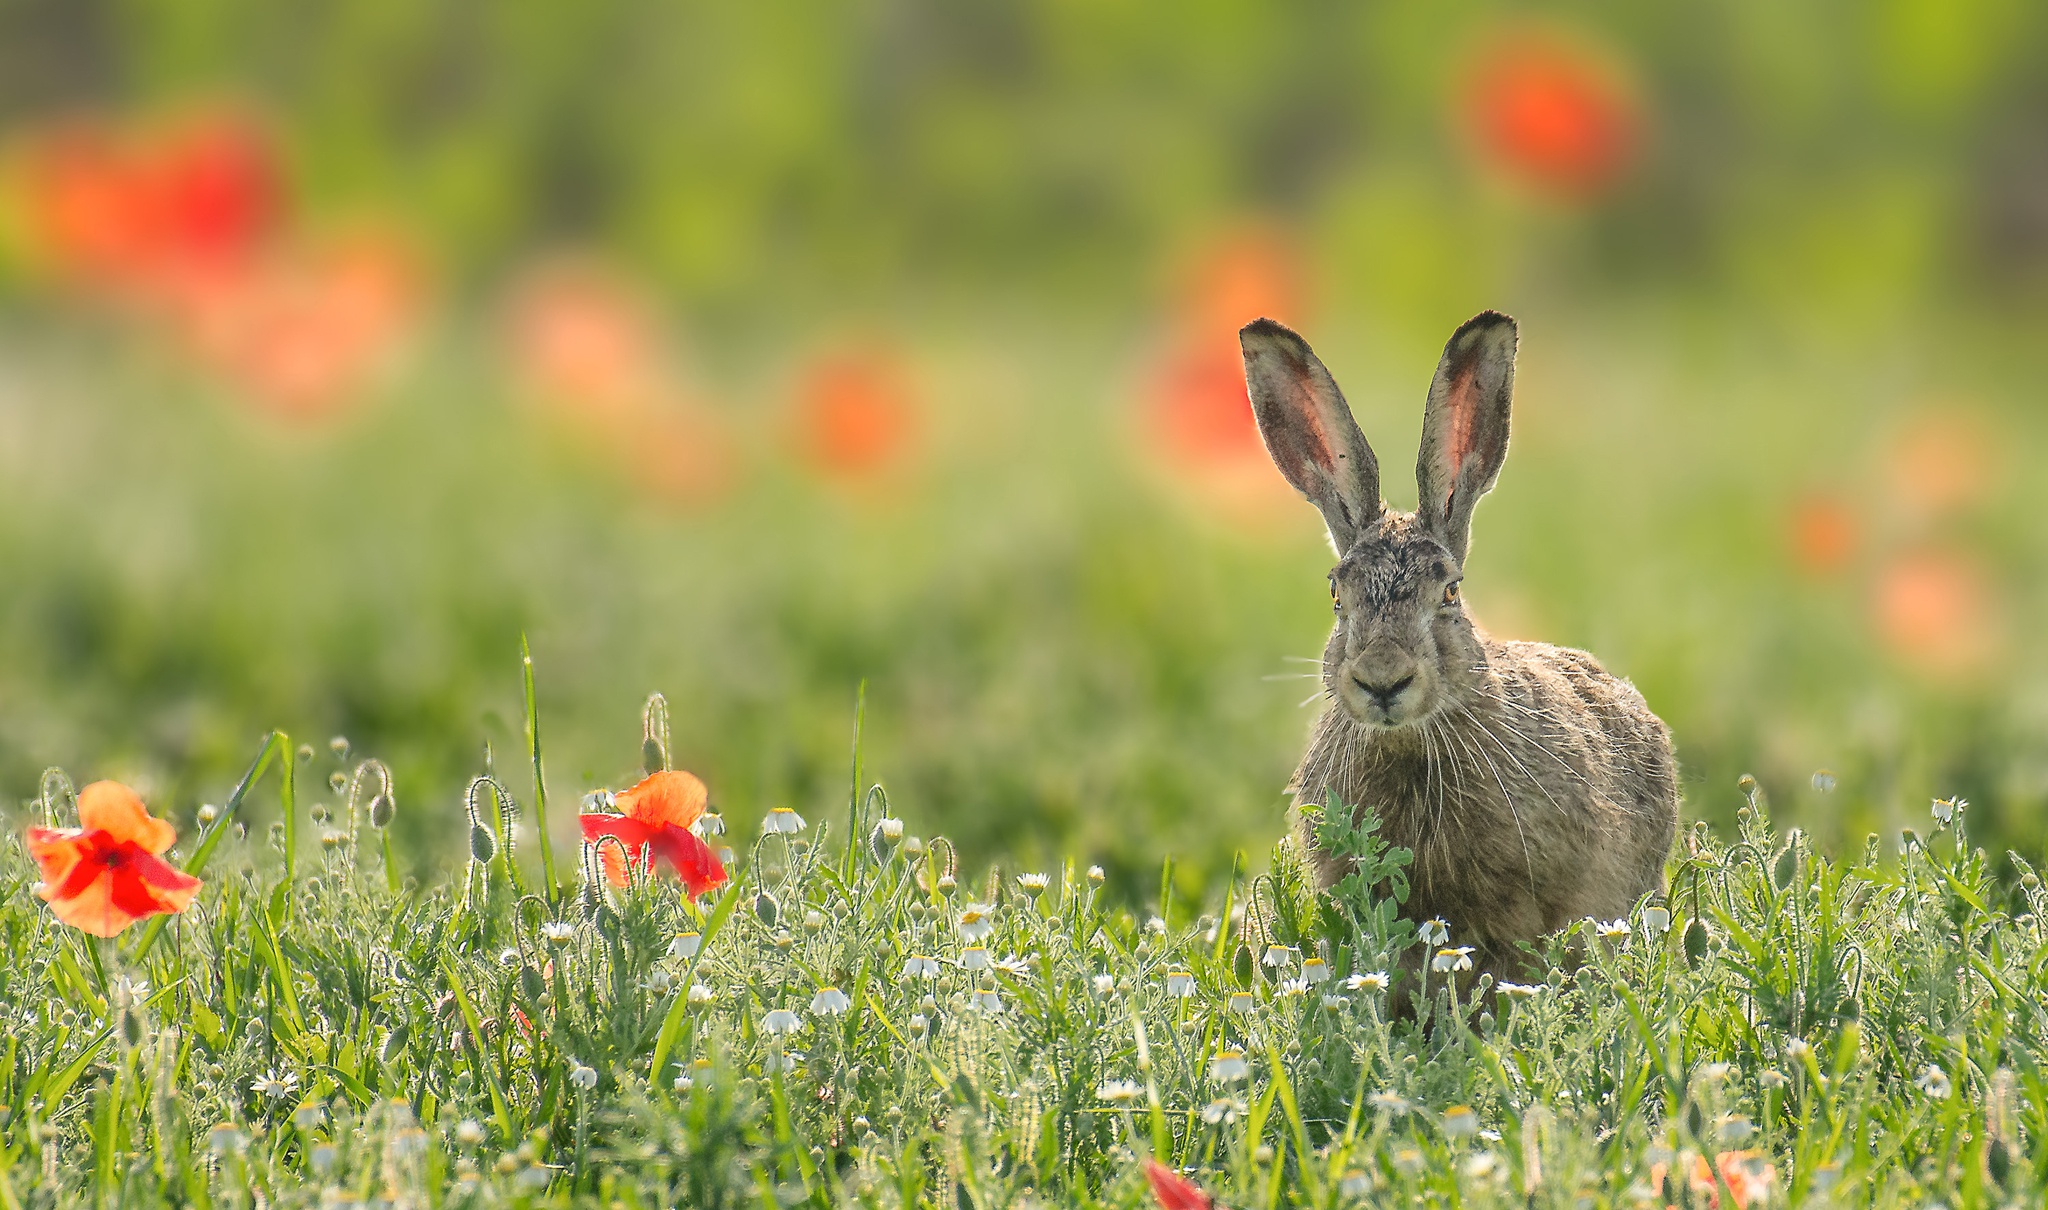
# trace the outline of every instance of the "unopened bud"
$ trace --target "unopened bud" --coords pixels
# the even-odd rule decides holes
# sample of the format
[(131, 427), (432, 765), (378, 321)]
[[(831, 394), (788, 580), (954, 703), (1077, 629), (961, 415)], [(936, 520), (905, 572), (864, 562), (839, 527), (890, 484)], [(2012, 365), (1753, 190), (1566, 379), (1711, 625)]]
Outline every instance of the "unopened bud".
[(488, 864), (496, 855), (497, 841), (490, 829), (482, 824), (477, 824), (472, 827), (470, 835), (470, 850), (473, 860), (481, 864)]
[(373, 827), (381, 829), (390, 826), (395, 814), (395, 801), (390, 795), (380, 793), (372, 798), (368, 808), (369, 820)]
[(650, 775), (666, 770), (668, 766), (666, 754), (659, 739), (649, 734), (643, 741), (643, 769)]
[(763, 890), (756, 897), (753, 907), (754, 913), (763, 925), (770, 928), (774, 927), (779, 917), (780, 905), (772, 894)]

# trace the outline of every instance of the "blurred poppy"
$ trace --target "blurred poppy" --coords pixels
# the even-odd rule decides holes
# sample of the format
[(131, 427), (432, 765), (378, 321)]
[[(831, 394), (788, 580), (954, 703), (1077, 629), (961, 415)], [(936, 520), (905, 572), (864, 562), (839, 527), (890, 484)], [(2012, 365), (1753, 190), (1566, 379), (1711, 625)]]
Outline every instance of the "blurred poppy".
[(1228, 337), (1233, 350), (1240, 327), (1261, 316), (1298, 326), (1305, 295), (1305, 276), (1298, 248), (1277, 229), (1250, 223), (1217, 236), (1195, 258), (1176, 297), (1180, 333), (1203, 341), (1218, 336)]
[(421, 272), (406, 242), (387, 233), (362, 231), (309, 248), (278, 251), (238, 273), (218, 275), (193, 286), (181, 319), (192, 353), (256, 406), (282, 417), (304, 420), (330, 415), (365, 391), (390, 362), (418, 317)]
[(1146, 1159), (1144, 1171), (1156, 1201), (1161, 1210), (1212, 1210), (1213, 1202), (1211, 1197), (1190, 1181), (1171, 1168), (1154, 1159)]
[(633, 286), (617, 275), (591, 262), (563, 261), (536, 270), (515, 289), (507, 329), (507, 353), (515, 373), (525, 388), (551, 404), (589, 415), (616, 418), (648, 405), (663, 392), (662, 343), (653, 309)]
[(275, 233), (283, 213), (283, 193), (275, 149), (252, 120), (235, 112), (220, 112), (195, 118), (165, 130), (148, 154), (154, 243), (161, 258), (178, 263), (210, 264), (246, 258)]
[(1527, 28), (1495, 35), (1475, 57), (1467, 71), (1460, 97), (1464, 119), (1480, 151), (1490, 163), (1526, 186), (1567, 200), (1586, 201), (1607, 191), (1632, 164), (1640, 148), (1644, 120), (1637, 97), (1613, 57), (1579, 37), (1552, 30)]
[(843, 480), (866, 479), (885, 472), (902, 461), (917, 432), (918, 413), (909, 368), (901, 356), (884, 348), (868, 347), (819, 355), (801, 374), (797, 390), (797, 435), (801, 452), (809, 463), (829, 476)]
[(58, 274), (100, 292), (174, 305), (186, 279), (223, 272), (249, 259), (275, 235), (283, 213), (283, 191), (275, 151), (254, 121), (235, 111), (221, 110), (134, 132), (97, 120), (69, 120), (31, 139), (18, 165), (25, 213), (33, 240)]
[(1996, 618), (1989, 579), (1974, 561), (1950, 550), (1921, 550), (1899, 556), (1882, 570), (1873, 593), (1874, 618), (1880, 637), (1893, 653), (1920, 671), (1939, 676), (1968, 673), (1981, 666), (1996, 648)]
[(168, 822), (151, 817), (135, 791), (114, 781), (99, 781), (86, 786), (78, 795), (79, 828), (29, 828), (26, 847), (42, 873), (36, 894), (50, 904), (57, 919), (96, 936), (113, 937), (140, 920), (154, 915), (183, 912), (202, 885), (200, 880), (170, 866), (158, 856), (173, 845), (176, 833)]
[(623, 421), (616, 434), (636, 482), (663, 499), (680, 504), (697, 504), (715, 498), (732, 486), (735, 459), (732, 441), (725, 430), (701, 409), (670, 408), (646, 412)]
[[(1685, 1171), (1687, 1188), (1681, 1196), (1685, 1204), (1697, 1204), (1718, 1209), (1720, 1205), (1720, 1188), (1725, 1183), (1736, 1210), (1767, 1203), (1773, 1195), (1778, 1173), (1759, 1150), (1725, 1151), (1716, 1155), (1711, 1166), (1703, 1155), (1690, 1151), (1679, 1153), (1679, 1167)], [(1653, 1189), (1663, 1190), (1669, 1170), (1666, 1162), (1658, 1161), (1651, 1166), (1650, 1183)]]
[(578, 817), (585, 840), (594, 843), (607, 835), (621, 842), (618, 846), (604, 845), (598, 850), (609, 882), (622, 887), (629, 884), (627, 860), (657, 860), (665, 862), (677, 873), (692, 896), (701, 895), (727, 881), (727, 874), (715, 854), (690, 828), (707, 808), (708, 792), (702, 781), (684, 771), (664, 771), (652, 775), (614, 798), (620, 814), (590, 813)]
[(1263, 464), (1267, 458), (1254, 418), (1245, 381), (1238, 332), (1243, 325), (1261, 316), (1299, 324), (1304, 278), (1298, 258), (1286, 240), (1270, 229), (1247, 227), (1219, 236), (1195, 258), (1177, 300), (1174, 329), (1167, 351), (1156, 366), (1150, 385), (1150, 425), (1168, 458), (1186, 469), (1228, 473), (1246, 464)]
[(1789, 544), (1795, 565), (1800, 571), (1817, 576), (1828, 576), (1841, 572), (1854, 555), (1859, 533), (1858, 519), (1845, 502), (1833, 496), (1822, 494), (1810, 494), (1794, 505), (1789, 518)]
[(1980, 502), (1995, 484), (1997, 465), (1992, 437), (1983, 418), (1972, 412), (1952, 408), (1926, 412), (1910, 419), (1895, 436), (1888, 451), (1888, 477), (1895, 496), (1917, 516), (1939, 516)]

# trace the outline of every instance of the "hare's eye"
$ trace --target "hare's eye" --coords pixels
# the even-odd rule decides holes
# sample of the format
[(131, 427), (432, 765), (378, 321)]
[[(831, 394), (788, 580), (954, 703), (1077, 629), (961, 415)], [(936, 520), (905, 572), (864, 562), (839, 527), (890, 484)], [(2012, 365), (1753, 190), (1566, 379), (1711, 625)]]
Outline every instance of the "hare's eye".
[(1333, 576), (1329, 582), (1331, 600), (1334, 611), (1341, 611), (1341, 602), (1337, 583)]
[(1459, 581), (1453, 581), (1445, 586), (1442, 602), (1446, 606), (1456, 605), (1459, 599)]

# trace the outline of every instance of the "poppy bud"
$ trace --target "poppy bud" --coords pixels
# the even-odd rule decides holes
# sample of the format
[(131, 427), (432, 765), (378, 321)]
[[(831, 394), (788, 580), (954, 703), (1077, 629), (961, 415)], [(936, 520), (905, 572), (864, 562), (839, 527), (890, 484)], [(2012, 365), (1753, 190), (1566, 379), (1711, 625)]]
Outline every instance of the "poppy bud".
[(139, 1046), (145, 1039), (147, 1032), (139, 1014), (129, 1011), (121, 1014), (121, 1029), (127, 1045), (131, 1048)]
[(537, 970), (530, 965), (521, 966), (519, 974), (522, 993), (529, 1002), (538, 1002), (544, 998), (546, 991), (546, 983)]
[(764, 926), (773, 928), (779, 916), (779, 903), (771, 893), (762, 890), (757, 896), (753, 905), (754, 913)]
[(470, 836), (470, 850), (473, 860), (481, 864), (487, 864), (496, 856), (497, 840), (488, 827), (477, 823), (472, 828)]
[(395, 815), (395, 800), (389, 795), (380, 793), (372, 798), (368, 809), (369, 819), (372, 826), (381, 829), (389, 827)]
[(667, 756), (659, 739), (650, 734), (643, 741), (643, 767), (648, 776), (664, 771), (668, 768)]
[(410, 1034), (409, 1024), (401, 1022), (387, 1035), (379, 1050), (380, 1061), (386, 1064), (394, 1062), (405, 1050)]
[(1708, 948), (1708, 930), (1703, 920), (1696, 917), (1688, 925), (1684, 934), (1684, 949), (1689, 965), (1696, 968), (1706, 955)]
[(1252, 986), (1255, 967), (1254, 959), (1250, 947), (1241, 942), (1236, 950), (1233, 961), (1233, 972), (1235, 980), (1239, 987), (1248, 989)]

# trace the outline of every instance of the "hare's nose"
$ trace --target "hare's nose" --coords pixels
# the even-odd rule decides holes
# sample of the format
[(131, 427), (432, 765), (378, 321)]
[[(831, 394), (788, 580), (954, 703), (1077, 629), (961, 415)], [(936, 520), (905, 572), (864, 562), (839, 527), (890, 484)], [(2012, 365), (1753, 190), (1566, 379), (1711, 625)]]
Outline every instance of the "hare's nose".
[(1412, 673), (1394, 682), (1383, 685), (1375, 685), (1370, 683), (1355, 672), (1351, 675), (1353, 682), (1368, 695), (1385, 711), (1391, 711), (1395, 699), (1414, 682), (1415, 677)]

